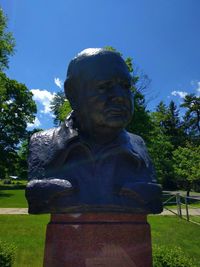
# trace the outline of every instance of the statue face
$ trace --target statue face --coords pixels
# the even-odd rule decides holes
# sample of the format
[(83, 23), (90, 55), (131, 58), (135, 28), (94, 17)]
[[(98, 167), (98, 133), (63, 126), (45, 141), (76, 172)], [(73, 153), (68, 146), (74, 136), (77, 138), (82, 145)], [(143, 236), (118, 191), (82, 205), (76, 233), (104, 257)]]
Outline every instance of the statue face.
[(78, 78), (79, 87), (78, 94), (78, 116), (82, 126), (84, 123), (88, 127), (98, 127), (115, 128), (117, 129), (124, 128), (131, 118), (133, 110), (133, 106), (132, 95), (130, 90), (131, 84), (131, 78), (125, 63), (118, 55), (110, 55), (98, 55), (92, 58), (87, 59), (78, 67), (80, 68)]

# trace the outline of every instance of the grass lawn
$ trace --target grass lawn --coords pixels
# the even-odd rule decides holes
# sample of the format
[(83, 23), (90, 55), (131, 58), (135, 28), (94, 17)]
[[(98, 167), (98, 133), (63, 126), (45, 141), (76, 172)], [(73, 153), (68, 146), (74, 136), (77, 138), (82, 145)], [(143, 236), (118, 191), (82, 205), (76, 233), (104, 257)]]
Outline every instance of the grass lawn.
[[(0, 237), (2, 240), (15, 243), (17, 247), (17, 258), (14, 267), (42, 267), (46, 225), (49, 220), (49, 215), (0, 215)], [(152, 233), (152, 244), (163, 245), (170, 247), (179, 245), (188, 257), (194, 258), (196, 265), (199, 266), (200, 258), (199, 248), (200, 238), (200, 226), (188, 222), (180, 219), (175, 216), (149, 216), (149, 221), (151, 225)]]
[(0, 208), (25, 208), (27, 207), (27, 203), (25, 197), (25, 188), (27, 181), (21, 180), (13, 180), (11, 184), (4, 184), (2, 179), (1, 181), (0, 179)]
[(7, 190), (0, 189), (0, 208), (25, 208), (27, 207), (27, 203), (25, 197), (25, 193), (24, 189), (5, 189)]
[(17, 255), (14, 267), (42, 267), (44, 247), (45, 235), (46, 226), (49, 221), (49, 215), (40, 215), (36, 216), (32, 215), (0, 215), (0, 239), (5, 240), (3, 241), (11, 242), (15, 244), (17, 248)]
[(188, 257), (193, 258), (197, 266), (199, 267), (200, 257), (200, 250), (199, 246), (200, 242), (200, 226), (179, 218), (176, 216), (149, 216), (149, 223), (151, 224), (152, 234), (152, 238), (153, 244), (162, 245), (169, 246), (167, 247), (178, 246), (182, 248), (182, 249)]
[(200, 216), (190, 216), (190, 220), (196, 222), (200, 224)]

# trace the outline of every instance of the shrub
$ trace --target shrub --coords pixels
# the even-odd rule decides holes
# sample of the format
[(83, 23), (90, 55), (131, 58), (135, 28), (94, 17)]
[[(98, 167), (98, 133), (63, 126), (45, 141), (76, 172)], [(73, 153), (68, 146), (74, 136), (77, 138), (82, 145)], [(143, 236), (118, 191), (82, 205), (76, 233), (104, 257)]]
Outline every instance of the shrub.
[(153, 249), (153, 267), (196, 267), (196, 266), (191, 259), (189, 259), (181, 249), (180, 247), (171, 247), (171, 248), (163, 246), (154, 246)]
[(7, 185), (5, 184), (11, 184), (12, 183), (10, 179), (5, 179), (3, 180), (3, 184)]
[(15, 253), (16, 249), (14, 245), (13, 244), (9, 244), (0, 240), (0, 267), (11, 267), (15, 259)]

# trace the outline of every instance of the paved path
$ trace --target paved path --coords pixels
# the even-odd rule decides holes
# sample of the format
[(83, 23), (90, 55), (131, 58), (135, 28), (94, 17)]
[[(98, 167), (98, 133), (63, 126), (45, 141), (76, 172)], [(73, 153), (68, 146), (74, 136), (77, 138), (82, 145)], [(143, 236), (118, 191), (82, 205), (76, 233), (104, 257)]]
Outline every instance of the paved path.
[[(200, 208), (191, 208), (193, 209), (189, 209), (189, 215), (196, 216), (198, 216), (199, 215), (200, 217)], [(164, 210), (161, 215), (173, 215), (173, 213), (168, 210), (164, 209)], [(186, 216), (186, 209), (182, 209), (182, 215)], [(175, 209), (173, 209), (171, 210), (177, 214), (177, 210)]]
[(0, 214), (28, 214), (28, 209), (26, 208), (0, 208)]
[[(26, 208), (0, 208), (0, 214), (28, 214), (28, 209)], [(200, 208), (196, 208), (194, 209), (190, 209), (189, 212), (190, 215), (197, 216), (199, 215), (200, 217)], [(168, 210), (164, 209), (164, 211), (160, 214), (163, 215), (176, 215), (174, 214)], [(186, 213), (185, 209), (182, 209), (182, 215), (186, 215)], [(173, 209), (173, 212), (177, 213), (177, 210), (175, 209)]]

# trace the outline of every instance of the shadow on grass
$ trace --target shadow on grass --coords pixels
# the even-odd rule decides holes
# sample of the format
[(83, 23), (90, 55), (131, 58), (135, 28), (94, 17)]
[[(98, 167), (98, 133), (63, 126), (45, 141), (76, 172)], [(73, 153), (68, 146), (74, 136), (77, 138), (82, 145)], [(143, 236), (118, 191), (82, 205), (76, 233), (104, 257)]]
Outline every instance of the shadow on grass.
[(27, 188), (26, 187), (26, 185), (20, 185), (14, 184), (16, 185), (0, 185), (0, 190), (15, 190), (19, 189), (19, 190)]
[(10, 197), (14, 195), (15, 194), (9, 193), (5, 193), (0, 191), (0, 197)]

